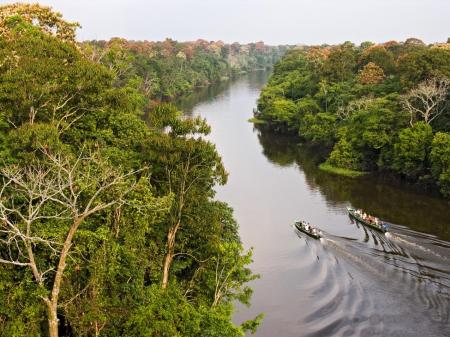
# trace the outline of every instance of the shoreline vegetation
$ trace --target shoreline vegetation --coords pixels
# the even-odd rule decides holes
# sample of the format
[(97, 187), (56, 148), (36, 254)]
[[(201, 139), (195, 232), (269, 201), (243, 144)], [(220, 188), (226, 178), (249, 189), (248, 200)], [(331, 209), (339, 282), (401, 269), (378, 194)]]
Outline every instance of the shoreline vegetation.
[(431, 189), (438, 189), (443, 197), (450, 198), (450, 39), (445, 43), (426, 45), (419, 39), (411, 38), (403, 42), (391, 41), (379, 44), (364, 41), (359, 47), (348, 41), (340, 45), (301, 46), (290, 49), (276, 65), (267, 85), (263, 89), (258, 100), (258, 109), (254, 111), (254, 120), (265, 122), (264, 128), (278, 134), (298, 136), (300, 141), (329, 149), (321, 169), (333, 173), (355, 176), (357, 172), (392, 172), (408, 183), (418, 183)]
[(61, 14), (39, 4), (17, 4), (0, 6), (0, 152), (3, 159), (0, 166), (0, 337), (23, 336), (214, 336), (237, 337), (256, 330), (262, 319), (261, 315), (237, 325), (232, 320), (236, 302), (250, 305), (252, 290), (248, 283), (259, 277), (251, 272), (252, 250), (246, 251), (242, 245), (232, 208), (214, 198), (214, 186), (227, 183), (227, 173), (215, 146), (204, 137), (211, 131), (204, 119), (186, 117), (172, 104), (164, 103), (193, 90), (255, 69), (270, 67), (286, 50), (288, 46), (270, 47), (261, 42), (245, 45), (206, 41), (180, 42), (168, 39), (161, 42), (123, 40), (76, 42), (76, 30), (80, 24), (65, 21)]
[(325, 172), (343, 176), (353, 178), (362, 176), (366, 174), (368, 174), (368, 172), (364, 172), (356, 171), (348, 169), (336, 167), (326, 163), (323, 163), (318, 166), (320, 170), (324, 171)]
[(255, 125), (260, 124), (266, 124), (266, 121), (265, 121), (261, 119), (255, 118), (257, 117), (253, 117), (249, 119), (248, 118), (248, 122), (255, 124)]

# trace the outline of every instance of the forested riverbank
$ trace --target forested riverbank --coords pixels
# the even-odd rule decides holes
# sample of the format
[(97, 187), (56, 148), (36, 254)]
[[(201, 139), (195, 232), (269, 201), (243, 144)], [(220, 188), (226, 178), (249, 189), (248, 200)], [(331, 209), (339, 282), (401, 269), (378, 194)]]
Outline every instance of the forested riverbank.
[(450, 73), (450, 43), (425, 44), (414, 38), (401, 42), (392, 41), (380, 44), (365, 42), (358, 46), (348, 41), (341, 45), (300, 47), (290, 50), (276, 66), (267, 86), (263, 89), (258, 102), (258, 111), (255, 117), (265, 123), (267, 127), (280, 133), (297, 135), (303, 140), (329, 149), (326, 161), (322, 167), (329, 171), (357, 176), (360, 171), (392, 171), (409, 181), (422, 184), (426, 187), (439, 189), (443, 196), (450, 196), (450, 107), (449, 103)]
[(233, 78), (247, 72), (270, 68), (278, 61), (290, 46), (269, 46), (261, 42), (245, 44), (234, 43), (229, 45), (221, 41), (208, 41), (200, 39), (192, 42), (180, 42), (169, 39), (161, 42), (145, 41), (129, 41), (124, 39), (116, 38), (109, 41), (89, 41), (81, 43), (81, 48), (88, 58), (104, 65), (116, 75), (117, 85), (122, 86), (130, 85), (134, 87), (148, 99), (155, 103), (173, 98), (191, 92), (196, 89)]
[[(261, 89), (267, 82), (270, 72), (254, 72), (235, 81), (221, 84), (200, 92), (196, 100), (192, 98), (179, 103), (189, 115), (205, 117), (211, 126), (210, 140), (215, 143), (230, 174), (227, 185), (217, 187), (217, 198), (229, 202), (240, 225), (239, 232), (245, 247), (254, 247), (252, 269), (262, 276), (251, 284), (254, 291), (251, 308), (238, 309), (235, 318), (237, 322), (251, 318), (261, 312), (265, 312), (265, 318), (255, 335), (261, 337), (286, 336), (394, 336), (398, 335), (439, 337), (448, 335), (449, 263), (449, 233), (448, 201), (388, 174), (367, 174), (354, 178), (330, 174), (318, 168), (326, 149), (308, 144), (299, 144), (298, 136), (285, 136), (245, 123), (250, 118)], [(384, 235), (352, 221), (347, 215), (347, 207), (360, 208), (390, 223), (390, 232)], [(305, 219), (321, 229), (325, 237), (320, 242), (302, 234), (289, 226), (296, 219)]]
[[(234, 72), (253, 67), (250, 61), (238, 68), (219, 60), (203, 44), (180, 44), (173, 41), (151, 44), (116, 40), (106, 43), (79, 44), (75, 41), (77, 24), (64, 21), (61, 15), (41, 5), (18, 5), (0, 6), (0, 149), (2, 156), (0, 173), (0, 336), (242, 336), (245, 331), (254, 331), (261, 317), (236, 325), (231, 320), (236, 301), (248, 304), (252, 292), (247, 283), (257, 277), (250, 271), (251, 251), (244, 251), (232, 210), (228, 205), (214, 199), (214, 185), (226, 183), (227, 174), (215, 146), (204, 138), (211, 130), (202, 118), (186, 118), (170, 104), (155, 104), (161, 99), (170, 98)], [(180, 50), (191, 47), (195, 50), (191, 56)], [(258, 66), (267, 64), (256, 57)], [(141, 118), (145, 112), (149, 118), (146, 122)]]

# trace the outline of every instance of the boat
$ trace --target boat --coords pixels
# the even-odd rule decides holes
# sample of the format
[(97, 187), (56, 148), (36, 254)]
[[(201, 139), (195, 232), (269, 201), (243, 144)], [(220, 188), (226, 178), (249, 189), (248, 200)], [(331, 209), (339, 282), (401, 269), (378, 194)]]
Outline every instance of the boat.
[(297, 229), (298, 230), (302, 232), (315, 239), (320, 239), (321, 237), (321, 231), (315, 228), (310, 225), (305, 221), (296, 221), (294, 224)]
[(384, 233), (388, 231), (388, 225), (384, 222), (374, 217), (369, 216), (365, 219), (363, 219), (363, 218), (358, 211), (352, 208), (348, 207), (347, 209), (349, 216), (356, 220), (357, 221), (367, 226), (382, 232)]

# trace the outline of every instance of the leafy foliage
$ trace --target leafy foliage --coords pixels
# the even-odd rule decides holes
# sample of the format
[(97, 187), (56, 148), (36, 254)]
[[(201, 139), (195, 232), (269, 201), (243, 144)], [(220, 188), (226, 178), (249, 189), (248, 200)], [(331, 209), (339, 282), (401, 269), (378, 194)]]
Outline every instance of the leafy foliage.
[[(171, 104), (156, 104), (157, 99), (171, 97), (216, 80), (231, 72), (231, 59), (247, 51), (236, 67), (241, 70), (270, 65), (282, 49), (272, 49), (259, 43), (246, 46), (201, 42), (183, 44), (168, 40), (160, 43), (137, 43), (120, 40), (87, 43), (78, 47), (74, 42), (76, 24), (66, 23), (59, 14), (38, 5), (11, 5), (0, 7), (0, 59), (0, 151), (2, 155), (0, 189), (0, 336), (203, 336), (243, 336), (246, 330), (255, 331), (261, 317), (238, 326), (231, 322), (234, 300), (249, 304), (251, 290), (246, 283), (256, 277), (247, 266), (251, 263), (251, 252), (244, 251), (238, 235), (238, 227), (228, 206), (214, 200), (214, 184), (226, 182), (227, 175), (214, 145), (204, 139), (210, 128), (203, 119), (185, 117)], [(146, 115), (148, 125), (141, 118)]]
[(284, 133), (298, 134), (303, 140), (320, 144), (330, 150), (326, 164), (328, 168), (333, 167), (359, 171), (370, 171), (389, 170), (397, 172), (411, 181), (421, 181), (437, 185), (443, 194), (448, 195), (448, 174), (447, 170), (448, 152), (439, 150), (434, 144), (443, 144), (450, 131), (450, 107), (449, 103), (450, 53), (445, 44), (426, 45), (418, 39), (409, 39), (403, 43), (392, 41), (381, 44), (366, 42), (357, 47), (349, 42), (335, 46), (298, 47), (288, 51), (280, 62), (275, 65), (273, 75), (261, 93), (255, 118), (264, 122), (265, 127)]
[(105, 65), (117, 75), (116, 80), (118, 85), (123, 86), (127, 84), (136, 87), (148, 100), (163, 100), (175, 97), (200, 87), (236, 76), (243, 72), (271, 67), (281, 56), (286, 51), (287, 46), (271, 47), (261, 42), (244, 45), (236, 44), (228, 45), (220, 41), (209, 42), (201, 39), (194, 42), (179, 42), (169, 39), (162, 42), (132, 41), (115, 38), (108, 41), (91, 41), (82, 43), (81, 47), (88, 58)]

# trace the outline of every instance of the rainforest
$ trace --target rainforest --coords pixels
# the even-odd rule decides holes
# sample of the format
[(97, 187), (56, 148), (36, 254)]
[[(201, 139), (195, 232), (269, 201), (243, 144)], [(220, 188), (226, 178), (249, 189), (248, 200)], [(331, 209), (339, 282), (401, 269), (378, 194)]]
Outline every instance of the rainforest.
[(226, 183), (227, 174), (215, 146), (203, 137), (211, 130), (202, 118), (186, 119), (168, 100), (199, 87), (258, 68), (266, 68), (279, 58), (284, 48), (272, 48), (260, 43), (244, 46), (202, 41), (182, 44), (171, 40), (155, 43), (120, 40), (75, 42), (77, 24), (65, 21), (60, 14), (42, 6), (15, 4), (0, 7), (0, 149), (1, 153), (0, 230), (0, 336), (7, 336), (139, 336), (199, 336), (239, 336), (258, 325), (261, 316), (238, 325), (231, 323), (234, 301), (248, 303), (252, 291), (246, 283), (258, 277), (249, 270), (252, 252), (242, 247), (232, 210), (226, 203), (215, 200), (213, 186)]
[(419, 39), (411, 38), (403, 42), (391, 41), (379, 44), (365, 42), (357, 46), (350, 42), (334, 46), (321, 46), (301, 47), (290, 50), (275, 68), (273, 75), (259, 97), (256, 121), (262, 121), (271, 129), (284, 134), (294, 134), (307, 142), (330, 149), (321, 168), (329, 171), (352, 176), (368, 171), (395, 172), (407, 181), (438, 189), (445, 196), (450, 196), (450, 107), (448, 103), (450, 83), (450, 43), (425, 44)]
[[(335, 2), (234, 0), (222, 1), (43, 1), (0, 5), (0, 337), (244, 337), (281, 337), (375, 336), (442, 337), (450, 334), (450, 41), (442, 38), (450, 7), (441, 0), (429, 0), (426, 7), (445, 19), (424, 26), (431, 14), (424, 10), (422, 24), (408, 22), (423, 3), (399, 7), (395, 1), (378, 0), (370, 7), (356, 2), (348, 12), (350, 0)], [(374, 25), (375, 13), (384, 18)]]

